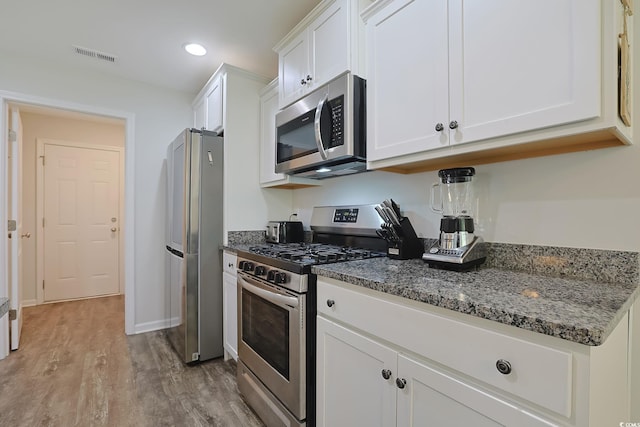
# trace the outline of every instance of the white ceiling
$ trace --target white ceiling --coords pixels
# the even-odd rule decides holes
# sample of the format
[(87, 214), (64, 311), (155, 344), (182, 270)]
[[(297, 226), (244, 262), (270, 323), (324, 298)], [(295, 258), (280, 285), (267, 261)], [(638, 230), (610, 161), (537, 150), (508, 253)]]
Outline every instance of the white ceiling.
[[(272, 49), (320, 0), (67, 0), (45, 1), (12, 0), (2, 2), (2, 23), (0, 27), (0, 63), (3, 50), (70, 66), (96, 70), (126, 78), (195, 93), (200, 89), (221, 63), (225, 62), (270, 78), (277, 76), (277, 56)], [(112, 63), (79, 55), (74, 52), (73, 45), (116, 56), (116, 62)], [(198, 58), (188, 54), (181, 48), (185, 42), (199, 42), (207, 48), (208, 54)]]

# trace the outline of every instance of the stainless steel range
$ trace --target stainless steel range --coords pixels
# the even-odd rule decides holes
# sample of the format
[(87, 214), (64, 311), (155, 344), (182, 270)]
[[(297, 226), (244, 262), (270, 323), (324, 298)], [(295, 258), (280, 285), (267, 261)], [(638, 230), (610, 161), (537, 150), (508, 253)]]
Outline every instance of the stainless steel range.
[(310, 272), (313, 265), (356, 260), (386, 255), (386, 243), (375, 231), (381, 227), (382, 222), (373, 205), (314, 207), (310, 225), (313, 232), (313, 243), (273, 244), (257, 245), (238, 252), (238, 354), (238, 387), (247, 402), (269, 427), (280, 426), (315, 426), (315, 350), (316, 276)]

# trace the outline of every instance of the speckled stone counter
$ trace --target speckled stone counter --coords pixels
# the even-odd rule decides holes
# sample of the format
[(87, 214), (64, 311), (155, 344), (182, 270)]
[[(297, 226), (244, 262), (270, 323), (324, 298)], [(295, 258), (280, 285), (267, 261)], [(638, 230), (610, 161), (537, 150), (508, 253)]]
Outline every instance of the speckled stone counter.
[(8, 312), (9, 308), (9, 299), (7, 298), (1, 297), (0, 300), (0, 318), (1, 318)]
[(323, 265), (311, 267), (313, 273), (375, 290), (517, 327), (587, 345), (596, 346), (602, 344), (640, 293), (638, 281), (601, 282), (584, 279), (572, 279), (546, 276), (494, 268), (482, 268), (476, 271), (462, 273), (429, 268), (423, 260), (393, 260), (386, 257), (365, 260)]

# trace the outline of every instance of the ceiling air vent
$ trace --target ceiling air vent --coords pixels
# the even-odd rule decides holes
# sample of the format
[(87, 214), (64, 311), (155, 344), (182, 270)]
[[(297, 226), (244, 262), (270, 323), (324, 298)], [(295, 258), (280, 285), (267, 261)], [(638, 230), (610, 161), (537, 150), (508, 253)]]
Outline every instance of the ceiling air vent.
[(101, 52), (95, 50), (77, 46), (73, 46), (75, 53), (89, 57), (109, 62), (115, 63), (117, 56)]

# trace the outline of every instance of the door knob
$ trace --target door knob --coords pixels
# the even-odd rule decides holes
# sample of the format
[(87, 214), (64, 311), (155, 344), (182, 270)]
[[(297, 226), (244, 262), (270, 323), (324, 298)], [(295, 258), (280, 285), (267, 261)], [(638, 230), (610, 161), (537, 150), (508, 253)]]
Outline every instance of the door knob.
[(443, 124), (441, 123), (437, 123), (435, 127), (435, 130), (438, 132), (442, 131), (444, 128)]
[(20, 236), (23, 238), (29, 238), (31, 237), (31, 233), (29, 232), (25, 233)]
[(112, 231), (110, 232), (116, 232), (117, 230), (117, 228), (116, 227), (112, 227), (110, 230)]
[(458, 122), (454, 120), (455, 121), (451, 121), (449, 125), (449, 128), (453, 130), (454, 129), (458, 128)]

